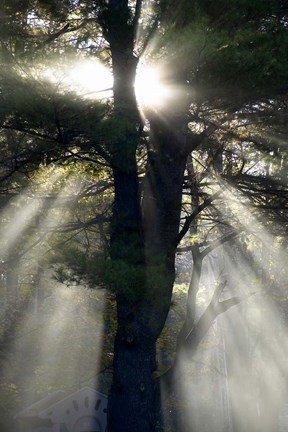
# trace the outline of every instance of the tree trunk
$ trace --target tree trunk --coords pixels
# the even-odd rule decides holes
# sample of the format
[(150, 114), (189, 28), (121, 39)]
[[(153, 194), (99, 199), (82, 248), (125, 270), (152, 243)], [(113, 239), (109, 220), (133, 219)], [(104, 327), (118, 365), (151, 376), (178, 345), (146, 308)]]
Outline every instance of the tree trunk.
[(125, 129), (111, 146), (115, 199), (114, 197), (113, 217), (111, 229), (110, 250), (111, 259), (115, 266), (115, 272), (122, 269), (115, 284), (117, 307), (117, 329), (114, 346), (113, 378), (108, 400), (107, 419), (109, 432), (151, 432), (155, 430), (155, 383), (153, 379), (153, 372), (156, 367), (156, 356), (155, 341), (148, 324), (148, 319), (141, 306), (145, 293), (145, 282), (144, 278), (145, 260), (142, 218), (141, 214), (136, 156), (136, 151), (139, 141), (139, 132), (140, 118), (137, 108), (134, 88), (137, 60), (133, 55), (134, 33), (130, 23), (130, 10), (126, 0), (110, 0), (104, 22), (105, 35), (110, 44), (114, 79), (113, 91), (115, 116), (120, 120), (121, 128)]
[(200, 281), (202, 270), (202, 259), (201, 255), (199, 251), (199, 247), (196, 245), (194, 249), (192, 249), (193, 263), (192, 273), (189, 286), (188, 293), (186, 308), (186, 317), (182, 327), (178, 335), (177, 342), (177, 346), (179, 350), (183, 345), (187, 336), (193, 327), (195, 320), (196, 306), (196, 302), (197, 294), (199, 290)]
[(134, 85), (138, 60), (134, 56), (134, 30), (128, 0), (109, 0), (107, 15), (103, 14), (103, 30), (111, 49), (114, 80), (114, 111), (122, 128), (119, 135), (111, 145), (112, 164), (115, 192), (110, 244), (110, 253), (115, 272), (119, 276), (115, 282), (117, 306), (117, 329), (114, 347), (113, 378), (108, 401), (108, 432), (155, 432), (158, 409), (158, 384), (153, 378), (156, 367), (156, 342), (164, 326), (170, 307), (172, 291), (175, 275), (175, 242), (179, 229), (184, 172), (186, 163), (185, 144), (185, 128), (179, 121), (179, 117), (164, 121), (159, 118), (151, 119), (151, 135), (145, 189), (142, 195), (142, 207), (140, 203), (139, 184), (137, 169), (136, 152), (139, 142), (139, 132), (141, 125), (135, 96)]
[(16, 258), (10, 258), (11, 262), (8, 264), (6, 276), (6, 302), (4, 322), (5, 322), (5, 327), (10, 327), (10, 323), (13, 322), (19, 308), (19, 294), (18, 290), (19, 286), (18, 287), (19, 267), (19, 260)]
[[(127, 165), (127, 169), (114, 168), (115, 191), (114, 214), (111, 236), (111, 256), (114, 261), (121, 261), (133, 272), (137, 270), (131, 291), (127, 290), (124, 279), (117, 290), (118, 323), (114, 349), (113, 380), (108, 403), (108, 432), (155, 431), (159, 406), (158, 384), (153, 379), (153, 373), (156, 369), (156, 342), (163, 329), (171, 304), (171, 298), (175, 275), (175, 255), (176, 247), (175, 240), (179, 231), (182, 193), (186, 156), (181, 150), (180, 140), (183, 136), (175, 126), (173, 133), (160, 122), (152, 125), (154, 151), (150, 152), (146, 176), (147, 182), (142, 196), (143, 220), (142, 222), (135, 170), (129, 170), (128, 166), (132, 167), (133, 163)], [(174, 155), (177, 148), (178, 154)]]
[(138, 322), (134, 321), (127, 324), (127, 319), (122, 326), (121, 311), (119, 314), (119, 304), (122, 300), (118, 300), (118, 329), (114, 346), (114, 359), (113, 384), (110, 393), (108, 404), (108, 431), (119, 432), (151, 432), (155, 431), (156, 424), (157, 400), (157, 384), (153, 377), (153, 373), (156, 369), (156, 347), (154, 339), (151, 335), (151, 330)]
[(19, 261), (17, 260), (13, 260), (13, 264), (9, 264), (9, 267), (7, 273), (6, 287), (7, 303), (10, 306), (17, 307), (19, 299), (18, 292), (18, 271)]

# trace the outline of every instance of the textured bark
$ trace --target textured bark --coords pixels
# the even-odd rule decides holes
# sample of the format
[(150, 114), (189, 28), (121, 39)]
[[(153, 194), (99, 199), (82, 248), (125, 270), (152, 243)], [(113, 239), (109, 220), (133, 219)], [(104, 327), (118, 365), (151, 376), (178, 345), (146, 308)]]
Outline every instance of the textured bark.
[(7, 297), (7, 301), (8, 305), (13, 305), (17, 307), (18, 301), (19, 301), (18, 292), (18, 268), (19, 264), (18, 260), (13, 260), (13, 264), (11, 264), (11, 267), (9, 266), (7, 273), (6, 287)]
[(203, 261), (197, 246), (192, 250), (193, 262), (192, 274), (191, 277), (188, 292), (186, 308), (186, 317), (182, 327), (178, 335), (177, 340), (177, 346), (179, 349), (183, 345), (188, 334), (193, 327), (195, 318), (196, 306), (196, 302), (197, 294), (199, 290), (200, 281), (202, 269), (202, 263)]
[(173, 285), (175, 277), (175, 251), (174, 242), (178, 232), (180, 219), (182, 188), (185, 165), (185, 156), (181, 155), (173, 161), (172, 154), (162, 153), (161, 150), (150, 155), (147, 176), (147, 188), (143, 194), (144, 219), (142, 224), (136, 181), (132, 174), (114, 169), (115, 191), (114, 220), (111, 238), (112, 258), (124, 260), (128, 265), (144, 267), (146, 276), (142, 283), (141, 297), (134, 298), (120, 289), (117, 294), (118, 324), (114, 350), (114, 359), (113, 382), (110, 393), (108, 408), (108, 432), (155, 431), (158, 408), (158, 389), (152, 373), (157, 369), (155, 344), (163, 328), (170, 308)]
[(108, 408), (108, 431), (119, 432), (133, 432), (131, 431), (147, 432), (154, 431), (156, 426), (157, 384), (153, 377), (153, 373), (156, 369), (156, 352), (155, 339), (151, 333), (151, 329), (141, 321), (141, 314), (133, 315), (123, 296), (119, 295), (117, 303), (118, 309), (118, 329), (114, 346), (114, 359), (113, 382), (109, 397)]
[(186, 160), (186, 155), (183, 149), (185, 141), (185, 135), (176, 118), (166, 122), (159, 119), (151, 121), (151, 147), (148, 154), (148, 162), (143, 199), (143, 219), (145, 234), (145, 241), (146, 261), (148, 268), (153, 269), (151, 273), (152, 280), (155, 272), (158, 274), (157, 285), (153, 287), (150, 300), (151, 315), (157, 317), (154, 328), (156, 337), (161, 334), (171, 303), (171, 298), (175, 275), (175, 240), (179, 231), (182, 196), (182, 190)]
[[(102, 18), (104, 34), (110, 45), (114, 79), (114, 111), (124, 128), (111, 146), (111, 155), (115, 196), (111, 229), (110, 250), (112, 262), (127, 269), (127, 279), (121, 275), (115, 285), (117, 305), (117, 329), (114, 347), (113, 378), (108, 403), (108, 432), (155, 432), (159, 396), (157, 383), (153, 378), (156, 367), (156, 342), (163, 328), (170, 308), (172, 291), (175, 275), (175, 264), (176, 238), (179, 231), (183, 181), (186, 162), (185, 142), (186, 143), (185, 126), (170, 113), (165, 122), (158, 117), (151, 119), (151, 134), (145, 185), (140, 204), (139, 183), (137, 171), (136, 152), (139, 142), (140, 118), (137, 108), (134, 88), (137, 60), (133, 55), (135, 27), (127, 1), (123, 0), (110, 0), (107, 9)], [(133, 284), (128, 282), (133, 272)]]
[[(127, 270), (127, 281), (121, 276), (115, 287), (117, 304), (117, 329), (114, 346), (113, 378), (108, 401), (108, 422), (107, 431), (112, 432), (151, 432), (155, 430), (155, 383), (153, 379), (153, 372), (156, 367), (156, 359), (155, 340), (149, 328), (149, 317), (145, 315), (141, 304), (145, 291), (145, 285), (143, 279), (143, 269), (145, 265), (144, 242), (136, 158), (136, 151), (139, 141), (139, 132), (140, 118), (137, 108), (134, 87), (137, 63), (137, 59), (133, 56), (133, 42), (134, 33), (127, 1), (116, 1), (110, 0), (108, 8), (105, 25), (106, 37), (110, 44), (114, 79), (114, 107), (115, 113), (125, 130), (111, 146), (115, 198), (113, 212), (113, 219), (111, 228), (110, 251), (112, 261), (122, 264)], [(127, 290), (130, 274), (134, 271), (134, 286)], [(142, 283), (143, 293), (137, 292)], [(138, 279), (135, 270), (140, 270)]]

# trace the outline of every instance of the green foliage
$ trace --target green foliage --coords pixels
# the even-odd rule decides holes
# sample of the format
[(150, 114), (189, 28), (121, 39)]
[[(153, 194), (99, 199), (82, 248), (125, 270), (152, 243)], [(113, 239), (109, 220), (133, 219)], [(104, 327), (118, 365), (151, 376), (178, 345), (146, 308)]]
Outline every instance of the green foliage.
[(284, 53), (288, 45), (287, 28), (282, 13), (281, 2), (264, 2), (260, 0), (251, 1), (243, 0), (237, 2), (225, 0), (215, 3), (208, 1), (181, 1), (176, 8), (174, 2), (164, 0), (160, 5), (162, 12), (164, 28), (155, 51), (161, 48), (163, 56), (169, 65), (169, 69), (176, 67), (175, 73), (189, 80), (192, 92), (196, 95), (197, 99), (211, 102), (220, 97), (234, 100), (261, 96), (273, 91), (279, 90), (287, 81), (287, 58)]
[(57, 281), (67, 285), (81, 285), (85, 284), (91, 288), (105, 288), (114, 293), (122, 293), (133, 303), (137, 303), (144, 299), (149, 291), (149, 296), (155, 304), (163, 301), (160, 294), (161, 288), (167, 286), (173, 276), (167, 273), (165, 265), (161, 261), (146, 265), (142, 263), (134, 263), (129, 255), (130, 263), (125, 258), (127, 252), (123, 252), (123, 259), (116, 259), (112, 260), (100, 250), (91, 252), (80, 249), (79, 244), (71, 244), (68, 246), (56, 248), (51, 261), (54, 270), (54, 274)]
[[(87, 99), (82, 99), (71, 91), (61, 92), (57, 92), (57, 84), (52, 84), (46, 79), (37, 77), (37, 71), (34, 76), (32, 71), (27, 70), (28, 77), (22, 77), (18, 70), (8, 76), (4, 76), (1, 82), (2, 94), (2, 101), (0, 115), (2, 122), (7, 119), (13, 126), (21, 128), (28, 128), (38, 132), (42, 131), (52, 138), (54, 138), (61, 132), (64, 134), (70, 132), (72, 138), (73, 134), (82, 134), (85, 132), (88, 136), (99, 129), (99, 122), (104, 116), (107, 111), (107, 105)], [(14, 123), (13, 116), (17, 117), (17, 121)]]
[(89, 254), (80, 250), (76, 245), (57, 252), (53, 259), (55, 271), (55, 276), (58, 281), (62, 283), (74, 285), (86, 284), (92, 288), (107, 288), (116, 293), (121, 291), (134, 302), (141, 299), (145, 290), (145, 268), (140, 265), (130, 265), (124, 260), (111, 260), (100, 251)]
[(70, 8), (73, 7), (73, 3), (69, 0), (65, 0), (60, 2), (56, 0), (38, 0), (37, 2), (39, 6), (39, 15), (41, 16), (43, 12), (48, 14), (49, 17), (55, 19), (62, 21), (63, 21), (68, 18)]

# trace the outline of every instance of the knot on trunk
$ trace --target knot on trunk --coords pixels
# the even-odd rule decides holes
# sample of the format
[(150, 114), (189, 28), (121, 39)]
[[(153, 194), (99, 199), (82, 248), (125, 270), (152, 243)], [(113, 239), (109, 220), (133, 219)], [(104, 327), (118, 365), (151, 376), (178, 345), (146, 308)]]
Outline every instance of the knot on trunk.
[(123, 327), (122, 341), (127, 345), (130, 346), (134, 345), (134, 344), (137, 340), (138, 332), (137, 328), (137, 324), (135, 320), (129, 319), (128, 318), (128, 323), (124, 326)]

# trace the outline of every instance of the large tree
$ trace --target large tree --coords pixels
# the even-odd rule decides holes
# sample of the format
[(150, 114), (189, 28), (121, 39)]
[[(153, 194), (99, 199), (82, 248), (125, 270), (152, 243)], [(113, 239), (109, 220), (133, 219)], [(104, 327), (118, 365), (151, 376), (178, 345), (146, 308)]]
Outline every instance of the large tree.
[[(249, 198), (259, 203), (262, 183), (258, 176), (247, 177), (244, 170), (248, 155), (243, 151), (234, 152), (235, 146), (263, 148), (267, 143), (261, 136), (260, 122), (269, 130), (274, 108), (280, 117), (286, 106), (277, 105), (281, 96), (286, 93), (287, 63), (283, 54), (287, 48), (287, 11), (284, 2), (241, 1), (237, 2), (222, 1), (215, 6), (208, 1), (193, 2), (111, 0), (90, 2), (23, 2), (18, 11), (16, 3), (2, 5), (6, 21), (1, 49), (2, 104), (0, 110), (3, 142), (7, 149), (2, 165), (2, 177), (5, 182), (17, 171), (27, 174), (41, 163), (83, 161), (112, 173), (114, 192), (109, 238), (109, 256), (101, 261), (101, 274), (116, 296), (117, 308), (117, 329), (114, 348), (113, 377), (108, 406), (108, 432), (155, 431), (159, 406), (159, 382), (157, 378), (156, 343), (162, 331), (170, 308), (175, 276), (175, 258), (177, 249), (196, 216), (220, 196), (224, 187), (219, 176), (246, 193), (249, 184)], [(73, 94), (56, 93), (52, 84), (44, 86), (31, 70), (31, 63), (45, 65), (44, 55), (58, 58), (69, 49), (74, 55), (82, 51), (97, 55), (111, 67), (114, 79), (112, 103), (106, 104), (82, 99)], [(165, 63), (167, 84), (176, 90), (163, 106), (140, 113), (134, 87), (138, 63), (142, 54)], [(220, 288), (215, 294), (207, 315), (194, 326), (194, 305), (190, 305), (189, 315), (181, 332), (179, 347), (188, 346), (192, 340), (197, 344), (217, 314), (238, 302), (234, 299), (219, 306)], [(191, 154), (201, 158), (211, 173), (205, 188), (195, 184), (197, 177), (192, 171)], [(183, 185), (191, 189), (192, 213), (181, 223)], [(208, 247), (206, 252), (194, 247), (194, 278), (199, 279), (202, 258), (212, 249)], [(282, 185), (279, 181), (273, 191), (279, 210), (283, 207)], [(222, 242), (234, 235), (233, 224), (228, 222), (228, 234), (218, 241)], [(139, 170), (139, 162), (145, 160), (144, 168)], [(236, 153), (237, 163), (232, 163)]]

